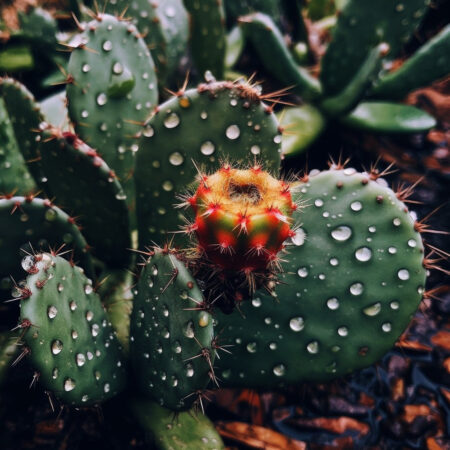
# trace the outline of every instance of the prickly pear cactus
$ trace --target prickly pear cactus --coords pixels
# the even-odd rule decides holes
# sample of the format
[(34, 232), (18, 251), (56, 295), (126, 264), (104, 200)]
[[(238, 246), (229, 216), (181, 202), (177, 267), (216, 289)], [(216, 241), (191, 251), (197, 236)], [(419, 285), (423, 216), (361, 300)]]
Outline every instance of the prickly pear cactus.
[(420, 235), (414, 228), (414, 221), (404, 203), (380, 180), (372, 180), (369, 174), (360, 174), (349, 168), (311, 174), (293, 189), (293, 198), (305, 207), (294, 214), (294, 218), (301, 226), (291, 240), (276, 295), (271, 296), (260, 291), (251, 301), (240, 304), (241, 314), (216, 314), (217, 328), (222, 330), (221, 341), (232, 346), (231, 352), (224, 354), (218, 362), (218, 375), (226, 385), (251, 386), (269, 386), (284, 385), (302, 380), (328, 380), (374, 363), (392, 346), (408, 324), (422, 298), (426, 274), (423, 264), (423, 247)]
[(22, 296), (20, 322), (20, 326), (24, 331), (23, 335), (26, 345), (25, 352), (29, 353), (34, 366), (39, 370), (41, 380), (47, 388), (65, 403), (77, 406), (97, 404), (115, 395), (123, 389), (125, 381), (125, 364), (118, 341), (90, 281), (84, 274), (82, 270), (60, 257), (47, 253), (26, 256), (23, 264), (29, 274), (22, 290), (28, 294)]

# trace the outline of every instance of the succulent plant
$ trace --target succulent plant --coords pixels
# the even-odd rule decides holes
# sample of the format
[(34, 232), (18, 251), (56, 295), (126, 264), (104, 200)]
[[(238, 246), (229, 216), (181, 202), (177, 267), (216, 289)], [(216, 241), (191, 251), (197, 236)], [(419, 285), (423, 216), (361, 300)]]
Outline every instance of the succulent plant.
[[(150, 52), (136, 26), (119, 16), (97, 14), (67, 43), (71, 50), (66, 81), (68, 123), (56, 124), (26, 88), (10, 78), (0, 78), (0, 138), (9, 164), (0, 166), (2, 196), (0, 200), (0, 276), (18, 279), (20, 262), (28, 277), (14, 286), (12, 298), (21, 301), (19, 327), (24, 348), (18, 359), (29, 355), (44, 387), (64, 403), (79, 407), (98, 404), (128, 388), (130, 408), (162, 449), (193, 442), (196, 448), (222, 448), (222, 442), (205, 417), (194, 425), (188, 410), (194, 405), (202, 406), (206, 390), (222, 386), (277, 387), (313, 379), (328, 380), (376, 362), (393, 344), (407, 326), (424, 293), (426, 273), (420, 223), (413, 219), (404, 202), (410, 191), (393, 192), (377, 171), (360, 173), (337, 162), (328, 170), (280, 180), (282, 130), (273, 111), (279, 94), (263, 94), (258, 86), (245, 81), (218, 81), (208, 72), (205, 82), (188, 89), (187, 83), (159, 106), (157, 84), (165, 83), (179, 54), (182, 37), (168, 32), (162, 18), (185, 17), (180, 1), (166, 1), (156, 8), (136, 2), (132, 9), (143, 11), (161, 25), (145, 37), (158, 45), (164, 39), (165, 45)], [(210, 59), (215, 45), (204, 50), (196, 31), (192, 49), (198, 65), (221, 75), (225, 69), (220, 61)], [(322, 88), (308, 73), (298, 72), (295, 76), (312, 98), (318, 99)], [(207, 2), (215, 12), (206, 32), (214, 34), (217, 26), (223, 27), (223, 11), (217, 2)], [(194, 1), (185, 3), (195, 22), (206, 20)], [(141, 265), (134, 289), (125, 270)], [(171, 410), (179, 413), (176, 429), (167, 426)], [(123, 13), (123, 1), (109, 4), (113, 13)], [(42, 198), (33, 193), (38, 185)], [(60, 99), (57, 111), (65, 111)]]

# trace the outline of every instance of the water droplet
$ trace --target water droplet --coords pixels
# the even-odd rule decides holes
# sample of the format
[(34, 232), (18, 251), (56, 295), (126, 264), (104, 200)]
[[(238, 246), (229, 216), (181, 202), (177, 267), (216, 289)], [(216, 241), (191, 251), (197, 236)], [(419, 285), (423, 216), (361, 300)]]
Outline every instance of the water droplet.
[(333, 297), (327, 300), (327, 307), (331, 310), (335, 310), (339, 308), (339, 300), (335, 297)]
[(408, 246), (412, 248), (416, 247), (417, 245), (417, 243), (415, 239), (412, 239), (408, 240)]
[(344, 172), (345, 175), (352, 175), (356, 173), (356, 169), (352, 168), (348, 167), (350, 168), (345, 168), (343, 172)]
[(59, 340), (54, 340), (51, 345), (51, 350), (54, 355), (56, 355), (60, 353), (62, 351), (63, 347), (63, 343)]
[(299, 331), (303, 330), (304, 326), (304, 321), (303, 317), (299, 316), (291, 319), (289, 323), (290, 328), (295, 332), (299, 332)]
[(398, 310), (400, 305), (399, 304), (397, 301), (393, 301), (389, 303), (391, 304), (390, 305), (391, 309), (396, 310)]
[(273, 373), (277, 376), (283, 376), (285, 373), (285, 366), (282, 364), (278, 364), (280, 365), (276, 365), (273, 369)]
[(358, 261), (365, 262), (369, 261), (370, 260), (372, 256), (372, 252), (370, 248), (366, 247), (361, 247), (355, 251), (355, 257)]
[(89, 398), (87, 394), (83, 395), (81, 399), (83, 403), (84, 402), (87, 402)]
[(261, 150), (259, 146), (257, 145), (253, 145), (250, 150), (253, 155), (259, 155), (261, 152)]
[(269, 346), (270, 350), (276, 350), (277, 348), (277, 344), (275, 342), (271, 342), (270, 344), (269, 342)]
[(376, 231), (376, 227), (374, 226), (369, 226), (368, 229), (370, 233), (375, 233)]
[(185, 336), (189, 338), (193, 338), (195, 334), (194, 331), (194, 325), (192, 321), (189, 321), (184, 327), (183, 331)]
[(71, 391), (76, 388), (76, 384), (74, 380), (70, 378), (67, 378), (64, 382), (64, 390), (67, 392)]
[(75, 311), (77, 309), (77, 305), (75, 301), (71, 300), (73, 301), (70, 301), (69, 306), (71, 311)]
[(363, 309), (363, 313), (368, 316), (375, 316), (380, 313), (381, 309), (381, 303), (379, 302), (377, 302)]
[(82, 72), (85, 73), (89, 72), (90, 71), (90, 67), (89, 64), (83, 64), (82, 67)]
[(182, 154), (178, 152), (173, 152), (169, 157), (169, 161), (172, 165), (177, 166), (181, 165), (184, 161), (184, 158)]
[(50, 319), (54, 319), (56, 316), (58, 312), (57, 308), (53, 305), (49, 307), (47, 311), (48, 316)]
[(251, 342), (247, 344), (246, 348), (249, 353), (255, 353), (257, 349), (257, 345), (256, 342)]
[(84, 365), (86, 361), (84, 354), (80, 353), (79, 352), (76, 356), (76, 364), (80, 367)]
[(76, 330), (72, 330), (71, 334), (72, 338), (72, 339), (76, 340), (78, 337), (78, 332)]
[(351, 294), (357, 296), (362, 294), (364, 289), (363, 283), (357, 282), (350, 286), (349, 290)]
[(352, 202), (350, 206), (351, 210), (357, 212), (361, 210), (362, 210), (362, 203), (358, 201), (354, 201), (356, 202)]
[(91, 328), (91, 333), (93, 337), (95, 337), (99, 334), (100, 328), (98, 324), (93, 324)]
[(92, 285), (88, 284), (87, 283), (84, 287), (84, 291), (86, 295), (88, 295), (92, 293), (93, 292), (93, 288)]
[(295, 231), (295, 235), (291, 238), (292, 243), (297, 246), (299, 246), (303, 245), (305, 241), (306, 235), (305, 231), (301, 228), (299, 228)]
[(208, 115), (206, 111), (202, 111), (200, 115), (201, 119), (203, 119), (203, 120), (207, 119)]
[(112, 49), (112, 42), (108, 40), (103, 43), (102, 47), (104, 51), (111, 51)]
[(210, 322), (210, 315), (206, 311), (202, 311), (199, 315), (198, 323), (200, 327), (207, 327)]
[(85, 316), (87, 320), (87, 321), (91, 321), (93, 317), (94, 316), (92, 311), (87, 311)]
[(104, 392), (107, 393), (110, 391), (110, 385), (109, 383), (105, 383), (104, 388)]
[(152, 137), (154, 134), (154, 128), (149, 125), (148, 125), (144, 128), (143, 133), (143, 135), (146, 137)]
[(97, 370), (95, 371), (94, 372), (94, 376), (97, 381), (101, 378), (101, 373)]
[(215, 150), (215, 145), (210, 141), (205, 141), (201, 146), (200, 150), (203, 155), (208, 156), (213, 154)]
[(344, 326), (340, 327), (339, 327), (337, 331), (339, 336), (344, 337), (348, 335), (348, 328)]
[(319, 350), (319, 345), (318, 341), (311, 341), (306, 347), (308, 352), (312, 354), (317, 354)]
[(169, 113), (165, 119), (164, 120), (164, 126), (169, 129), (170, 129), (174, 128), (178, 126), (180, 122), (180, 120), (179, 116), (175, 113)]
[(300, 277), (302, 278), (306, 278), (308, 275), (308, 271), (306, 267), (301, 267), (303, 268), (299, 268), (297, 272)]
[(102, 106), (106, 104), (107, 102), (107, 97), (105, 93), (101, 93), (97, 96), (96, 101), (99, 106)]
[(190, 363), (186, 365), (186, 376), (189, 377), (193, 377), (194, 375), (194, 369), (192, 365), (192, 363), (191, 365)]
[(240, 130), (238, 126), (236, 125), (230, 125), (226, 130), (226, 135), (229, 139), (233, 140), (237, 139), (240, 135)]
[(53, 379), (57, 379), (57, 378), (59, 374), (58, 368), (54, 368), (52, 372), (52, 377)]
[(322, 207), (324, 203), (322, 199), (316, 199), (314, 202), (315, 206), (318, 207)]
[(382, 328), (381, 326), (383, 332), (390, 332), (392, 329), (392, 324), (390, 322), (386, 322), (382, 324)]
[(392, 246), (388, 248), (388, 253), (391, 254), (396, 254), (397, 252), (397, 248), (393, 246)]
[(399, 279), (403, 281), (405, 281), (409, 279), (410, 277), (409, 271), (406, 269), (400, 269), (397, 274)]
[(21, 262), (22, 267), (26, 272), (30, 272), (34, 271), (35, 267), (35, 260), (34, 256), (30, 255), (28, 255), (24, 257)]
[(335, 240), (340, 241), (344, 241), (348, 240), (351, 237), (352, 233), (352, 229), (347, 226), (339, 226), (331, 231), (331, 235)]
[(89, 116), (89, 112), (87, 110), (83, 110), (82, 112), (81, 110), (81, 117), (83, 118), (87, 118)]
[(417, 292), (421, 295), (423, 295), (425, 291), (425, 288), (422, 286), (420, 286), (417, 288)]
[(252, 299), (252, 305), (255, 307), (260, 307), (262, 303), (260, 298), (259, 297)]
[(400, 226), (401, 224), (401, 220), (398, 218), (394, 218), (393, 221), (393, 225), (396, 226)]
[(114, 63), (112, 70), (115, 75), (119, 75), (122, 74), (123, 70), (123, 67), (121, 63), (119, 62)]
[(339, 264), (339, 260), (336, 258), (331, 258), (329, 261), (330, 265), (335, 266), (337, 266)]

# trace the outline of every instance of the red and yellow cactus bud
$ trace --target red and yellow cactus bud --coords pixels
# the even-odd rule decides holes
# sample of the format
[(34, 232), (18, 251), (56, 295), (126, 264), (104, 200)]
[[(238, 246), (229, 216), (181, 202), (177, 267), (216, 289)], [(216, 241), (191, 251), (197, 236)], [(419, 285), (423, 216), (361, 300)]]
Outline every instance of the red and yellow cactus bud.
[(283, 247), (283, 242), (293, 234), (291, 229), (292, 221), (291, 216), (296, 207), (292, 200), (289, 187), (285, 182), (276, 179), (257, 166), (245, 170), (235, 169), (225, 166), (212, 175), (202, 177), (199, 187), (189, 202), (195, 213), (195, 222), (194, 227), (200, 248), (213, 263), (225, 269), (236, 270), (255, 270), (264, 269), (277, 260), (277, 254)]

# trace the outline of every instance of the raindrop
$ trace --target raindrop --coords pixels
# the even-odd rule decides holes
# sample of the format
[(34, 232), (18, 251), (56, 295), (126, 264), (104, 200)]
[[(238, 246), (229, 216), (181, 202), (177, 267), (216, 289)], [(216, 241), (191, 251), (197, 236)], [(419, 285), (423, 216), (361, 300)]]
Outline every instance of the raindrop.
[(319, 345), (318, 341), (313, 341), (309, 343), (306, 348), (307, 348), (307, 351), (312, 354), (317, 354), (319, 350)]
[(348, 240), (351, 237), (352, 233), (352, 229), (347, 226), (339, 226), (331, 231), (331, 235), (335, 240), (340, 241), (344, 241)]
[(392, 246), (388, 248), (388, 253), (391, 254), (396, 254), (397, 252), (397, 248), (393, 246)]
[(358, 261), (365, 262), (369, 261), (370, 260), (372, 256), (372, 252), (370, 248), (366, 247), (361, 247), (355, 251), (355, 257)]
[(78, 332), (76, 330), (72, 330), (71, 334), (72, 338), (72, 339), (76, 340), (78, 337)]
[(206, 311), (202, 311), (199, 315), (198, 323), (200, 327), (207, 327), (210, 322), (210, 316)]
[(205, 141), (201, 146), (200, 150), (203, 155), (208, 156), (213, 154), (215, 150), (215, 145), (210, 141)]
[(194, 369), (192, 365), (192, 364), (188, 363), (190, 364), (187, 364), (186, 369), (186, 376), (189, 377), (189, 378), (194, 376)]
[(322, 207), (324, 203), (322, 199), (316, 199), (314, 203), (316, 207)]
[(101, 93), (97, 96), (96, 101), (99, 106), (102, 106), (106, 104), (107, 102), (107, 97), (105, 93)]
[(251, 342), (247, 344), (246, 348), (249, 353), (255, 353), (257, 349), (257, 345), (256, 342)]
[(375, 233), (376, 231), (376, 227), (374, 226), (369, 226), (368, 229), (370, 233)]
[(260, 298), (259, 297), (252, 299), (252, 305), (255, 307), (260, 307), (262, 303)]
[(337, 331), (339, 336), (344, 337), (348, 335), (348, 328), (344, 326), (340, 327), (339, 327)]
[(335, 266), (337, 266), (339, 264), (339, 260), (336, 258), (331, 258), (329, 261), (330, 265)]
[(226, 135), (229, 139), (233, 140), (237, 139), (240, 135), (240, 130), (238, 126), (236, 125), (230, 125), (226, 130)]
[(291, 238), (292, 243), (297, 246), (299, 246), (303, 245), (305, 241), (306, 235), (305, 231), (301, 228), (299, 228), (295, 231), (295, 235)]
[(364, 287), (362, 283), (358, 282), (356, 282), (350, 286), (349, 290), (351, 294), (357, 296), (362, 294)]
[(339, 308), (339, 300), (335, 297), (333, 297), (327, 300), (327, 307), (331, 310), (335, 310)]
[(93, 312), (91, 311), (87, 311), (86, 313), (86, 317), (87, 321), (91, 321), (93, 317)]
[(69, 306), (71, 311), (75, 311), (77, 309), (77, 305), (75, 301), (71, 300), (73, 301), (70, 301)]
[(107, 393), (110, 391), (110, 385), (109, 383), (105, 383), (104, 388), (104, 392)]
[(273, 373), (277, 376), (283, 376), (285, 373), (285, 366), (282, 364), (278, 364), (280, 365), (276, 365), (273, 369)]
[(207, 119), (208, 115), (206, 111), (202, 111), (200, 115), (201, 119), (203, 119), (203, 120)]
[(358, 201), (354, 201), (356, 202), (352, 202), (350, 206), (351, 210), (357, 212), (361, 210), (362, 210), (362, 203)]
[(421, 295), (423, 295), (425, 291), (425, 288), (422, 286), (420, 286), (417, 288), (417, 292)]
[(55, 379), (58, 377), (59, 373), (58, 368), (54, 368), (52, 372), (52, 378)]
[(30, 272), (31, 273), (35, 267), (35, 259), (32, 255), (28, 255), (24, 257), (21, 262), (22, 267), (26, 272)]
[(270, 350), (276, 350), (277, 348), (277, 344), (275, 342), (271, 342), (269, 345)]
[(383, 332), (390, 332), (392, 329), (392, 324), (390, 322), (386, 322), (382, 324), (382, 328), (381, 326)]
[(185, 336), (189, 338), (193, 338), (195, 333), (194, 332), (194, 325), (192, 321), (188, 321), (184, 327), (183, 331)]
[(47, 311), (48, 316), (50, 319), (54, 319), (56, 316), (58, 312), (57, 308), (53, 305), (49, 307)]
[(98, 324), (93, 324), (91, 328), (91, 333), (93, 337), (95, 337), (99, 334), (100, 328)]
[(343, 169), (345, 170), (343, 171), (345, 175), (352, 175), (356, 173), (356, 169), (352, 168), (345, 168), (347, 169)]
[(299, 268), (297, 272), (300, 277), (302, 278), (306, 278), (308, 275), (308, 271), (306, 267), (301, 267), (303, 268)]
[(381, 303), (379, 302), (377, 302), (363, 309), (363, 313), (368, 316), (375, 316), (380, 313), (381, 309)]
[(398, 218), (394, 218), (393, 221), (393, 225), (396, 226), (400, 226), (401, 224), (401, 220)]
[(261, 150), (259, 146), (257, 145), (253, 145), (250, 150), (253, 155), (259, 155), (261, 152)]
[(408, 246), (412, 248), (416, 247), (417, 245), (417, 243), (415, 239), (412, 239), (408, 240)]
[(92, 293), (93, 292), (93, 288), (90, 284), (86, 284), (84, 287), (84, 291), (86, 295), (88, 295)]
[(56, 355), (60, 353), (62, 351), (63, 347), (63, 343), (59, 340), (54, 340), (51, 345), (51, 350), (54, 355)]
[(76, 364), (80, 367), (84, 365), (86, 361), (86, 360), (85, 356), (81, 353), (78, 353), (76, 356)]
[(102, 47), (104, 51), (111, 51), (112, 49), (112, 42), (108, 40), (103, 43)]
[(90, 67), (89, 64), (86, 64), (82, 65), (82, 72), (85, 73), (86, 73), (90, 71)]
[(120, 62), (116, 62), (113, 66), (112, 70), (115, 75), (119, 75), (122, 74), (123, 70), (123, 67), (121, 63)]
[(172, 165), (177, 166), (181, 165), (184, 161), (184, 158), (182, 154), (178, 152), (173, 152), (169, 157), (169, 161)]
[(89, 398), (87, 394), (86, 394), (82, 396), (82, 402), (87, 402)]
[(170, 129), (174, 128), (178, 126), (180, 122), (180, 120), (179, 116), (175, 113), (171, 113), (167, 115), (167, 116), (164, 120), (164, 126), (169, 129)]
[(304, 321), (303, 317), (299, 316), (291, 319), (289, 323), (290, 328), (295, 332), (299, 332), (299, 331), (303, 330), (304, 326)]
[(399, 308), (399, 303), (395, 301), (392, 301), (390, 304), (391, 309), (396, 310), (400, 309)]
[(74, 379), (68, 378), (64, 381), (64, 390), (67, 392), (72, 391), (76, 386)]
[(89, 116), (89, 112), (87, 110), (83, 110), (82, 112), (81, 110), (81, 117), (83, 118), (87, 118)]
[(149, 125), (148, 125), (144, 128), (143, 135), (146, 137), (152, 137), (154, 134), (154, 128)]
[(64, 286), (60, 283), (58, 283), (57, 286), (57, 290), (60, 294), (64, 289)]
[(408, 270), (406, 269), (400, 269), (397, 274), (399, 279), (403, 281), (405, 281), (409, 279), (410, 275)]

